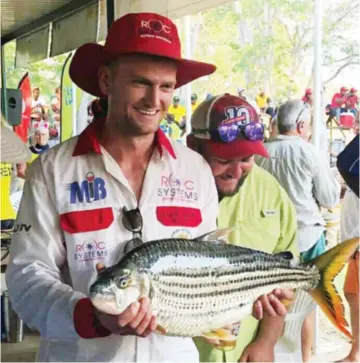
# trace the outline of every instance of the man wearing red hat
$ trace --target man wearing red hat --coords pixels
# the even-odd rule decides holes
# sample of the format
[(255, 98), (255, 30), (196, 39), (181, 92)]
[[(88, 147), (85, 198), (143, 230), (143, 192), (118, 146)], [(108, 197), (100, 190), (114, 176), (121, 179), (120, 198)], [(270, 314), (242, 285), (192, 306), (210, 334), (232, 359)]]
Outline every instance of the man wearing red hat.
[(352, 87), (348, 95), (345, 103), (346, 109), (354, 114), (354, 116), (356, 116), (358, 111), (359, 104), (359, 100), (357, 94), (357, 89), (353, 87)]
[[(100, 97), (101, 111), (81, 134), (51, 149), (36, 159), (29, 169), (17, 223), (24, 224), (29, 228), (15, 232), (11, 246), (11, 262), (7, 268), (6, 279), (13, 308), (26, 323), (40, 331), (41, 341), (38, 356), (39, 361), (145, 361), (149, 362), (169, 360), (182, 362), (198, 360), (198, 354), (191, 339), (151, 334), (157, 327), (156, 317), (152, 313), (149, 298), (145, 297), (117, 316), (104, 314), (97, 310), (87, 297), (90, 285), (96, 278), (98, 269), (115, 264), (124, 253), (143, 241), (187, 235), (192, 238), (216, 229), (218, 197), (210, 168), (200, 156), (179, 143), (170, 141), (158, 127), (166, 114), (172, 98), (174, 89), (215, 71), (215, 66), (181, 58), (181, 46), (176, 26), (167, 18), (154, 13), (126, 14), (114, 22), (110, 29), (104, 46), (97, 44), (85, 44), (76, 51), (70, 66), (70, 75), (74, 83), (93, 96)], [(280, 303), (275, 301), (276, 308), (284, 308)], [(263, 312), (260, 305), (257, 316)]]
[(344, 108), (347, 98), (347, 96), (348, 88), (344, 87), (341, 87), (340, 92), (341, 93), (335, 93), (332, 99), (331, 105), (331, 109), (330, 111), (334, 118), (335, 116), (337, 120), (339, 122), (340, 120), (340, 116), (341, 112), (345, 112), (347, 110)]
[(312, 106), (312, 100), (313, 102), (312, 93), (312, 89), (308, 88), (307, 90), (306, 88), (305, 94), (301, 99), (302, 101), (306, 103), (310, 106)]
[[(236, 230), (230, 235), (230, 243), (271, 253), (289, 251), (296, 255), (298, 254), (296, 243), (296, 216), (295, 209), (289, 197), (274, 177), (254, 163), (254, 155), (268, 157), (268, 153), (263, 143), (264, 135), (264, 128), (254, 107), (242, 98), (226, 94), (214, 97), (200, 104), (191, 118), (192, 132), (188, 138), (188, 145), (203, 156), (208, 162), (212, 170), (220, 200), (219, 207), (218, 228), (237, 226)], [(250, 316), (241, 321), (235, 349), (224, 352), (214, 348), (203, 340), (195, 339), (202, 362), (237, 362), (270, 362), (274, 361), (274, 347), (282, 331), (284, 317), (272, 317), (266, 316), (260, 323)]]

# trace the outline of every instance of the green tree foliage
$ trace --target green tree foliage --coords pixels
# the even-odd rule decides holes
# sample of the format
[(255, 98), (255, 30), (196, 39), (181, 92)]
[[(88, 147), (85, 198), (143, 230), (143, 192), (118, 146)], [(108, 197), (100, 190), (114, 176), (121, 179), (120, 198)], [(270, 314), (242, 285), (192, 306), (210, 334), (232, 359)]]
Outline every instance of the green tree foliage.
[[(226, 92), (236, 92), (236, 87), (245, 87), (253, 98), (263, 88), (274, 98), (280, 100), (301, 93), (304, 88), (311, 85), (311, 71), (313, 64), (313, 39), (314, 35), (313, 0), (243, 0), (214, 8), (193, 18), (192, 22), (196, 24), (197, 40), (193, 55), (195, 59), (216, 63), (218, 71), (206, 79), (193, 82), (193, 90), (200, 94)], [(357, 36), (351, 36), (351, 29), (356, 29), (356, 18), (353, 14), (359, 5), (359, 0), (341, 0), (325, 9), (323, 19), (323, 32), (324, 66), (332, 70), (337, 77), (346, 66), (359, 63), (358, 49), (360, 44)]]

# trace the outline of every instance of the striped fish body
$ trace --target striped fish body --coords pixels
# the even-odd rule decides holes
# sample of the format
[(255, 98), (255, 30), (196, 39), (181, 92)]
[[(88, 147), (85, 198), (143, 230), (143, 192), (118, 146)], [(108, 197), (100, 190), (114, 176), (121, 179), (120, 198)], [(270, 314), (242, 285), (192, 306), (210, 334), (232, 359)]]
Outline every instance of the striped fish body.
[(291, 288), (309, 290), (316, 288), (320, 278), (319, 270), (314, 266), (308, 266), (294, 262), (285, 254), (273, 255), (258, 251), (227, 244), (222, 244), (197, 240), (175, 239), (167, 239), (144, 244), (127, 253), (118, 264), (108, 269), (91, 288), (92, 297), (100, 293), (100, 286), (110, 282), (105, 277), (122, 274), (124, 270), (130, 271), (135, 280), (148, 287), (142, 291), (151, 298), (153, 309), (156, 313), (158, 323), (167, 335), (194, 337), (201, 336), (205, 333), (219, 329), (229, 324), (235, 323), (251, 313), (253, 303), (259, 296), (269, 293), (276, 288)]

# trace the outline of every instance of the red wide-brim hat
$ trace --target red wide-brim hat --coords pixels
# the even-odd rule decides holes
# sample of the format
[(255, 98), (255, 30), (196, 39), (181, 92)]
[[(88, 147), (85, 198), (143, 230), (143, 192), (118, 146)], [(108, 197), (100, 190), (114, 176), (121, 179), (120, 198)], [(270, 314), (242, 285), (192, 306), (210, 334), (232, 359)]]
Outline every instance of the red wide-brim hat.
[(176, 61), (178, 65), (177, 72), (177, 79), (176, 88), (180, 87), (198, 78), (211, 74), (216, 70), (216, 66), (206, 63), (185, 59), (181, 57), (181, 45), (176, 26), (171, 20), (158, 14), (150, 13), (137, 13), (135, 14), (128, 14), (120, 18), (114, 22), (109, 30), (104, 46), (96, 43), (88, 43), (78, 48), (71, 62), (69, 71), (71, 79), (75, 84), (88, 93), (98, 97), (105, 97), (100, 90), (98, 82), (98, 72), (101, 65), (112, 61), (123, 55), (136, 54), (144, 54), (163, 57)]

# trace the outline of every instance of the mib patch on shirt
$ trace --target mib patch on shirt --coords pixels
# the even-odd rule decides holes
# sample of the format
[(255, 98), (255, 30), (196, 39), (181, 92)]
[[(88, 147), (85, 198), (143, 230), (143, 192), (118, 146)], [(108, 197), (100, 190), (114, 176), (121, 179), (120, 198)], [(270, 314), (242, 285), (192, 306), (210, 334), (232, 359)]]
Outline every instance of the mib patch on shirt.
[(198, 199), (198, 194), (195, 187), (195, 182), (190, 178), (179, 178), (173, 173), (168, 174), (160, 176), (160, 184), (157, 191), (157, 195), (161, 198), (163, 202), (167, 202), (172, 201), (172, 202), (191, 203), (195, 203)]
[(94, 172), (89, 172), (85, 175), (85, 179), (81, 181), (76, 181), (70, 184), (69, 188), (70, 190), (70, 203), (73, 204), (87, 202), (85, 203), (90, 203), (94, 201), (105, 199), (107, 195), (107, 192), (105, 187), (105, 183), (104, 179), (95, 176)]

